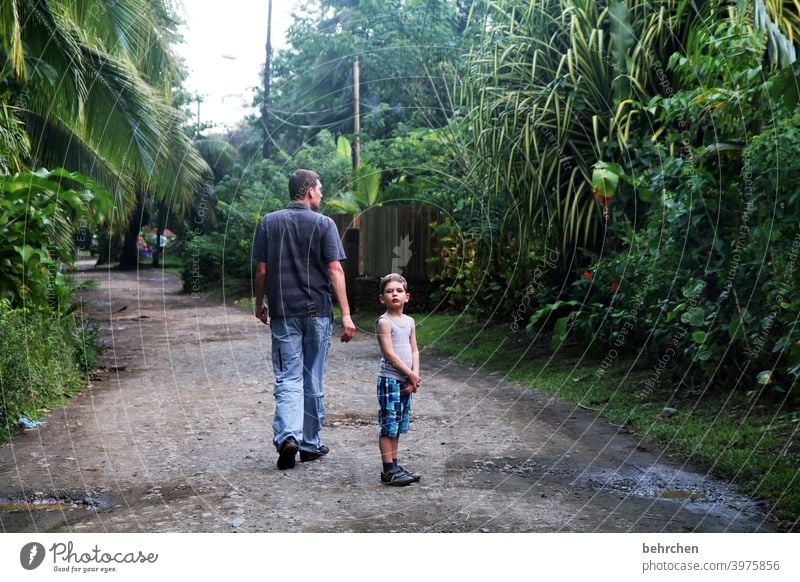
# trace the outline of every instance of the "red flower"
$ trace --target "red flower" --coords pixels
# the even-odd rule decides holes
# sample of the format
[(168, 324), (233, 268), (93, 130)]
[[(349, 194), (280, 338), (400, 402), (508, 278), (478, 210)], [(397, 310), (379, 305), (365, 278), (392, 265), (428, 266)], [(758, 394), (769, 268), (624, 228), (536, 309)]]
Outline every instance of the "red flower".
[(592, 275), (588, 270), (584, 272), (584, 278), (588, 281), (592, 281), (593, 279)]
[(594, 188), (594, 195), (601, 204), (605, 206), (609, 204), (613, 198), (613, 193), (605, 193), (599, 188)]
[(617, 293), (619, 292), (619, 284), (615, 281), (614, 280), (611, 284), (611, 286), (614, 292)]

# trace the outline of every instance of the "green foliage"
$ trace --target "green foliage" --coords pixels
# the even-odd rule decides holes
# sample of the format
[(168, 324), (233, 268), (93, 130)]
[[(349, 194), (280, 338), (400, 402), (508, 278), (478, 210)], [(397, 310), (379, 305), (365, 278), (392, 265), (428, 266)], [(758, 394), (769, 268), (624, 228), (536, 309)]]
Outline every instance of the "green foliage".
[[(440, 282), (448, 303), (454, 307), (458, 307), (469, 304), (481, 287), (481, 275), (482, 271), (477, 263), (476, 238), (465, 236), (464, 232), (455, 225), (451, 219), (445, 218), (441, 224), (435, 224), (433, 230), (434, 237), (437, 242), (437, 252), (435, 257), (429, 257), (429, 262), (436, 262), (439, 271), (432, 276), (432, 280)], [(478, 305), (483, 305), (484, 301), (480, 301)]]
[(67, 397), (81, 388), (87, 376), (97, 366), (96, 343), (96, 329), (86, 322), (70, 317), (56, 317), (40, 309), (13, 309), (8, 299), (1, 299), (0, 304), (0, 337), (15, 339), (0, 343), (0, 442), (14, 433), (19, 417), (40, 418), (45, 410), (57, 406)]
[(559, 249), (565, 266), (577, 247), (596, 248), (601, 230), (601, 214), (592, 194), (592, 169), (598, 161), (619, 162), (627, 150), (629, 138), (639, 125), (639, 98), (657, 87), (657, 73), (697, 15), (677, 9), (684, 3), (671, 1), (612, 3), (617, 7), (612, 14), (610, 2), (552, 0), (544, 2), (508, 0), (490, 3), (483, 42), (470, 56), (468, 74), (460, 88), (471, 135), (467, 144), (476, 175), (487, 194), (485, 204), (499, 207), (503, 215), (502, 229), (524, 250), (537, 244)]
[(23, 171), (24, 161), (30, 153), (30, 143), (23, 124), (19, 117), (20, 112), (0, 98), (0, 174)]
[(460, 204), (462, 209), (469, 195), (460, 171), (460, 155), (455, 145), (457, 140), (451, 127), (433, 129), (422, 127), (411, 127), (401, 123), (389, 138), (368, 140), (363, 144), (362, 157), (364, 163), (372, 165), (381, 171), (381, 197), (384, 202), (421, 200), (448, 209)]
[(463, 34), (468, 6), (449, 0), (410, 0), (404, 1), (366, 0), (355, 3), (322, 0), (308, 3), (302, 12), (298, 11), (285, 39), (292, 48), (277, 52), (274, 59), (274, 82), (271, 90), (272, 110), (269, 133), (290, 152), (310, 140), (323, 128), (338, 134), (353, 132), (353, 65), (357, 55), (360, 67), (360, 96), (363, 117), (362, 136), (377, 139), (389, 137), (400, 123), (431, 127), (441, 127), (453, 113), (453, 105), (450, 101), (448, 83), (459, 65), (467, 40)]
[(321, 130), (311, 140), (305, 143), (290, 156), (282, 156), (284, 170), (277, 175), (282, 176), (277, 188), (280, 197), (286, 199), (288, 192), (286, 184), (290, 173), (299, 168), (309, 169), (318, 173), (323, 186), (323, 196), (330, 199), (338, 193), (348, 190), (351, 177), (352, 160), (347, 154), (343, 145), (340, 151), (339, 144), (342, 144), (342, 138), (335, 140), (331, 132), (327, 130)]
[(60, 169), (50, 171), (42, 169), (34, 172), (0, 176), (0, 299), (9, 299), (14, 307), (26, 306), (51, 307), (55, 313), (63, 314), (70, 310), (70, 296), (72, 292), (68, 279), (62, 272), (62, 264), (71, 264), (75, 237), (78, 232), (87, 232), (107, 218), (112, 210), (111, 196), (86, 176)]
[[(789, 38), (797, 23), (797, 3), (782, 12), (778, 2), (772, 2), (755, 17), (750, 3), (708, 2), (696, 3), (683, 0), (633, 1), (502, 0), (489, 3), (484, 25), (487, 32), (470, 56), (460, 92), (470, 134), (466, 145), (479, 190), (486, 191), (486, 204), (497, 206), (503, 214), (502, 230), (523, 249), (537, 243), (560, 249), (565, 267), (574, 255), (599, 250), (607, 209), (592, 198), (592, 175), (597, 161), (620, 165), (638, 154), (639, 141), (651, 130), (650, 98), (683, 99), (683, 107), (668, 107), (691, 133), (698, 119), (684, 119), (683, 109), (694, 109), (701, 123), (712, 118), (736, 124), (743, 115), (713, 116), (714, 108), (727, 108), (732, 115), (740, 105), (742, 90), (758, 74), (768, 41), (773, 47), (774, 35), (753, 33), (768, 15)], [(699, 127), (710, 135), (721, 128)], [(753, 123), (751, 116), (745, 115), (747, 124)], [(758, 128), (739, 127), (750, 132)]]
[(175, 246), (181, 250), (183, 262), (182, 276), (185, 292), (197, 293), (228, 278), (243, 280), (251, 280), (251, 246), (257, 223), (263, 214), (285, 207), (288, 203), (288, 177), (282, 179), (283, 169), (270, 161), (262, 161), (243, 168), (236, 166), (235, 173), (226, 175), (214, 188), (214, 196), (203, 197), (203, 205), (193, 221), (193, 228), (182, 233)]
[[(135, 184), (143, 185), (159, 197), (179, 203), (188, 200), (199, 185), (206, 167), (181, 129), (179, 113), (169, 103), (169, 89), (179, 77), (179, 69), (169, 44), (176, 39), (176, 23), (164, 1), (118, 0), (109, 3), (101, 0), (34, 2), (4, 0), (0, 14), (3, 32), (0, 43), (4, 63), (0, 71), (0, 105), (17, 109), (30, 143), (30, 159), (23, 160), (26, 166), (57, 165), (89, 174), (117, 197), (118, 217), (125, 217), (133, 204)], [(0, 114), (0, 136), (15, 129), (8, 116)]]
[[(473, 56), (465, 90), (476, 183), (474, 201), (483, 202), (476, 222), (476, 204), (462, 205), (453, 220), (440, 231), (446, 290), (472, 310), (510, 318), (512, 329), (527, 326), (529, 333), (548, 333), (554, 352), (576, 341), (611, 367), (619, 356), (630, 354), (650, 373), (643, 380), (643, 393), (666, 383), (682, 393), (698, 385), (736, 387), (745, 392), (781, 398), (796, 382), (800, 367), (796, 320), (799, 283), (797, 264), (800, 193), (790, 176), (798, 170), (798, 118), (795, 68), (765, 71), (765, 35), (753, 34), (751, 13), (720, 2), (704, 3), (702, 14), (692, 13), (684, 2), (660, 2), (655, 12), (633, 3), (617, 3), (611, 19), (605, 3), (553, 2), (498, 2), (492, 9), (492, 35)], [(664, 25), (683, 41), (675, 51)], [(481, 226), (459, 239), (463, 223)], [(463, 239), (470, 241), (470, 251), (459, 260)], [(596, 380), (608, 370), (601, 365)]]
[(800, 241), (797, 185), (788, 177), (798, 171), (800, 110), (784, 108), (763, 98), (783, 71), (765, 80), (761, 74), (762, 39), (750, 36), (745, 27), (716, 27), (700, 33), (702, 41), (690, 57), (675, 57), (670, 67), (682, 77), (683, 90), (651, 99), (647, 109), (654, 117), (656, 141), (640, 145), (637, 157), (628, 161), (606, 232), (608, 246), (584, 277), (575, 278), (566, 297), (577, 302), (569, 316), (569, 333), (599, 354), (633, 354), (653, 371), (643, 388), (650, 391), (661, 382), (676, 381), (683, 391), (697, 385), (737, 386), (750, 393), (783, 397), (797, 381), (800, 370), (800, 347), (796, 328), (800, 279), (797, 275)]

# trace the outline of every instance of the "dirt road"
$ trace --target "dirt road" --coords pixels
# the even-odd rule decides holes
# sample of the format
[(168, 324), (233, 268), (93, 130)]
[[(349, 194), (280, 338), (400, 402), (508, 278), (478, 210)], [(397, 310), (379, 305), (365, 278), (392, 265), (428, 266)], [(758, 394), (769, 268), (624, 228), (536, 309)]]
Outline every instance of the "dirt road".
[(0, 449), (0, 525), (5, 532), (379, 532), (594, 532), (775, 531), (762, 506), (734, 492), (733, 487), (683, 465), (660, 449), (590, 413), (480, 371), (454, 364), (425, 350), (422, 355), (424, 388), (415, 399), (411, 430), (401, 443), (401, 462), (424, 475), (421, 482), (402, 489), (380, 485), (374, 381), (378, 348), (372, 335), (361, 331), (349, 345), (334, 341), (328, 355), (325, 440), (332, 452), (320, 461), (299, 464), (293, 471), (277, 471), (271, 437), (273, 402), (268, 330), (246, 311), (181, 294), (179, 278), (150, 269), (136, 273), (85, 271), (81, 276), (97, 279), (100, 288), (86, 294), (91, 315), (101, 324), (104, 366), (90, 388), (50, 415), (44, 428), (26, 431)]

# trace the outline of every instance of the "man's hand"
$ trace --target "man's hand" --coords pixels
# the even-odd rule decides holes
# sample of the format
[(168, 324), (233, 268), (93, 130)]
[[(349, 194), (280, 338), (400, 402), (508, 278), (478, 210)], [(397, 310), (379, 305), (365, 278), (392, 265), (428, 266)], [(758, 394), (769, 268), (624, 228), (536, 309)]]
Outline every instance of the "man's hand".
[(353, 337), (355, 333), (356, 329), (351, 316), (347, 315), (342, 317), (342, 323), (344, 330), (340, 340), (343, 342), (349, 342)]
[(262, 304), (261, 306), (256, 308), (255, 316), (265, 324), (270, 326), (270, 319), (268, 309), (266, 305)]

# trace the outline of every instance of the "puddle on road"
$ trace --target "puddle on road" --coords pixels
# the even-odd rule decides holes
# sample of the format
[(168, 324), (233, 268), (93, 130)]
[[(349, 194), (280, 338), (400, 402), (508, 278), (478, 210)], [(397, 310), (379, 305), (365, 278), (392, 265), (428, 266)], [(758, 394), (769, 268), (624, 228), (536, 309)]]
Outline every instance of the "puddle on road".
[(694, 505), (699, 508), (715, 506), (715, 511), (731, 510), (735, 512), (756, 510), (757, 502), (743, 494), (738, 493), (733, 485), (706, 475), (660, 464), (642, 468), (630, 464), (615, 469), (592, 466), (577, 466), (573, 463), (540, 458), (521, 459), (505, 458), (472, 460), (472, 466), (461, 467), (468, 474), (497, 472), (545, 482), (555, 480), (574, 487), (582, 487), (624, 496), (655, 499), (684, 504), (687, 509)]
[(111, 505), (111, 500), (108, 494), (103, 493), (97, 496), (78, 495), (70, 496), (48, 496), (17, 499), (0, 497), (0, 512), (59, 511), (80, 510), (78, 509), (101, 511), (108, 509)]
[(15, 502), (4, 500), (0, 500), (0, 511), (37, 511), (74, 509), (78, 507), (77, 505), (71, 503), (55, 501), (40, 501), (28, 503), (29, 502)]

